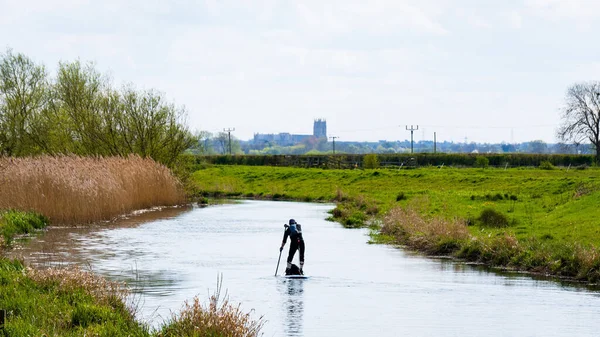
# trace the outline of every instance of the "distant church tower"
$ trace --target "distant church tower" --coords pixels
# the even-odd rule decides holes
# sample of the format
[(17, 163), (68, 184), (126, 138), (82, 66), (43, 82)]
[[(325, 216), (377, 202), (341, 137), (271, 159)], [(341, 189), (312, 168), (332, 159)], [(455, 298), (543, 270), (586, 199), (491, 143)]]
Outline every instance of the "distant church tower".
[(327, 139), (327, 131), (326, 120), (324, 119), (315, 119), (314, 121), (313, 134), (316, 138), (323, 138)]

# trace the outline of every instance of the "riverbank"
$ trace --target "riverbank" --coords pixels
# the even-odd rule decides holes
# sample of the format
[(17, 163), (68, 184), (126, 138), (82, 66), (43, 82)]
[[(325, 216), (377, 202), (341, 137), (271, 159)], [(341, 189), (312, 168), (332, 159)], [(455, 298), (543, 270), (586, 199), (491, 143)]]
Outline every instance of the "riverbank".
[[(184, 204), (186, 200), (182, 186), (168, 168), (153, 161), (136, 156), (99, 158), (70, 156), (40, 156), (24, 158), (0, 157), (0, 180), (3, 184), (0, 194), (0, 286), (0, 308), (6, 312), (6, 322), (0, 329), (0, 336), (36, 336), (49, 335), (72, 336), (171, 336), (192, 335), (231, 336), (241, 333), (249, 336), (258, 335), (262, 322), (252, 320), (237, 307), (228, 303), (227, 299), (210, 297), (210, 305), (200, 306), (197, 298), (192, 300), (193, 305), (186, 305), (154, 331), (136, 319), (136, 308), (128, 303), (127, 285), (110, 281), (92, 273), (73, 267), (37, 270), (29, 268), (20, 261), (6, 258), (3, 253), (19, 235), (32, 233), (49, 225), (84, 225), (112, 219), (139, 209)], [(227, 324), (214, 324), (225, 320)]]
[[(600, 281), (598, 245), (600, 241), (599, 209), (596, 202), (600, 196), (600, 170), (594, 169), (485, 169), (423, 168), (408, 170), (332, 170), (244, 166), (207, 166), (192, 174), (196, 196), (236, 197), (279, 200), (320, 201), (335, 201), (338, 205), (331, 216), (348, 227), (371, 225), (378, 230), (373, 240), (380, 242), (399, 244), (430, 254), (451, 256), (484, 264), (571, 278), (590, 283)], [(435, 224), (435, 232), (420, 225), (410, 232), (406, 226), (416, 223)]]
[(34, 269), (27, 267), (22, 261), (5, 258), (1, 252), (10, 248), (15, 236), (32, 233), (47, 226), (47, 219), (41, 215), (16, 211), (5, 211), (0, 214), (0, 229), (3, 239), (0, 256), (0, 308), (6, 312), (6, 323), (0, 327), (0, 336), (129, 336), (158, 337), (198, 335), (203, 336), (258, 336), (264, 322), (260, 319), (256, 320), (240, 310), (239, 306), (229, 303), (228, 298), (220, 296), (221, 288), (220, 283), (206, 306), (197, 297), (185, 303), (180, 311), (172, 314), (170, 319), (154, 329), (140, 322), (137, 318), (137, 307), (131, 300), (127, 284), (111, 281), (78, 267)]

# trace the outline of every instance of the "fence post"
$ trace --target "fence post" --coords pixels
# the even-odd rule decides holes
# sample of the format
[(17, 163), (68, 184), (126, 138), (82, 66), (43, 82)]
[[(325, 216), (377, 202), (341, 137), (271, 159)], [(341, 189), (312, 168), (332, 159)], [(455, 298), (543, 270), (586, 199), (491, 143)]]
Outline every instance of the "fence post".
[(6, 315), (6, 311), (4, 309), (0, 309), (0, 330), (3, 330), (4, 328)]

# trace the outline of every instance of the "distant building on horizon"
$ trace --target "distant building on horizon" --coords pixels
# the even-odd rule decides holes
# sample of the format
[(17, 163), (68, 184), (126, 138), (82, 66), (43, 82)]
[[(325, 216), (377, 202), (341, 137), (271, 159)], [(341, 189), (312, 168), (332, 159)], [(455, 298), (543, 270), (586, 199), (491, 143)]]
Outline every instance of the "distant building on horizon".
[(315, 120), (314, 121), (313, 130), (313, 134), (317, 139), (322, 138), (328, 139), (327, 138), (327, 131), (326, 120), (324, 119), (317, 119)]
[(289, 146), (300, 143), (308, 138), (313, 136), (319, 139), (323, 138), (327, 141), (327, 132), (326, 119), (314, 119), (313, 130), (313, 135), (304, 135), (285, 133), (271, 134), (267, 134), (255, 133), (253, 139), (255, 143), (260, 142), (270, 143), (274, 143), (283, 146)]

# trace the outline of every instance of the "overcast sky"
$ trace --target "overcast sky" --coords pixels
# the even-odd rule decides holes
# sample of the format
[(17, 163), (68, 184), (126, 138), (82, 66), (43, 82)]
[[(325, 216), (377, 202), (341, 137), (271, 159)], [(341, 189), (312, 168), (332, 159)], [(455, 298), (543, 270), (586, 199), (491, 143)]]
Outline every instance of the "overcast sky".
[(190, 129), (216, 132), (235, 127), (234, 135), (242, 140), (251, 139), (254, 133), (280, 133), (312, 134), (313, 119), (327, 119), (328, 135), (339, 137), (338, 141), (410, 140), (406, 125), (420, 128), (414, 133), (415, 140), (432, 139), (435, 131), (438, 141), (471, 142), (519, 142), (539, 139), (553, 143), (566, 90), (572, 83), (600, 79), (600, 0), (361, 0), (243, 1), (61, 0), (0, 0), (0, 45), (3, 54), (8, 47), (46, 65), (53, 77), (58, 61), (93, 61), (100, 72), (110, 74), (116, 86), (131, 82), (141, 89), (158, 89), (175, 103), (187, 107)]

